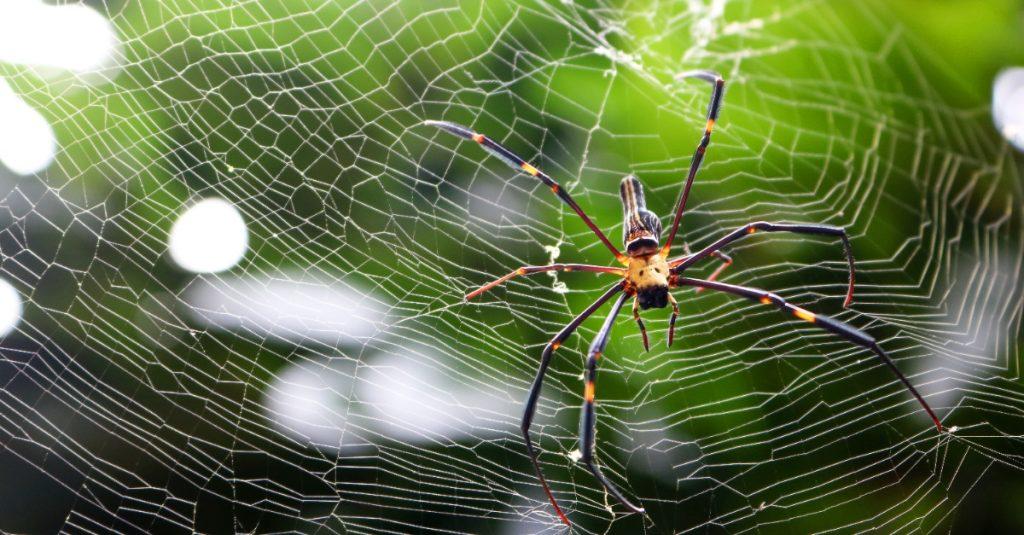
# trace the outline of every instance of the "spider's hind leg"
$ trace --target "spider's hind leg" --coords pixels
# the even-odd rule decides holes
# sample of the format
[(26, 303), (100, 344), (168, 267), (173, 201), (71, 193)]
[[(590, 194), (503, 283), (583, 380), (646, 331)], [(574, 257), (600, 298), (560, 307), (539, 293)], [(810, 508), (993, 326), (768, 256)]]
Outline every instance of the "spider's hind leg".
[[(732, 257), (720, 251), (715, 251), (710, 254), (716, 257), (722, 261), (722, 262), (710, 275), (707, 280), (711, 281), (715, 281), (721, 273), (733, 263)], [(694, 292), (699, 293), (705, 289), (701, 287), (697, 287)]]
[(680, 277), (675, 280), (677, 285), (701, 287), (739, 296), (767, 305), (773, 305), (781, 311), (821, 328), (830, 333), (873, 352), (895, 374), (897, 378), (915, 398), (931, 419), (940, 433), (946, 430), (933, 410), (909, 380), (899, 369), (889, 355), (882, 349), (874, 338), (865, 332), (845, 323), (824, 315), (816, 314), (792, 304), (776, 294), (759, 289), (684, 277)]
[(533, 444), (530, 435), (530, 431), (545, 376), (551, 361), (553, 352), (591, 315), (608, 300), (622, 290), (622, 284), (618, 283), (610, 288), (597, 300), (575, 318), (558, 333), (544, 348), (536, 376), (528, 394), (520, 427), (527, 449), (537, 477), (542, 487), (557, 515), (564, 524), (571, 526), (570, 522), (559, 506), (544, 476), (539, 463), (536, 449)]
[(847, 291), (843, 304), (844, 308), (849, 306), (852, 300), (855, 286), (855, 265), (849, 238), (844, 228), (819, 224), (792, 224), (759, 221), (747, 224), (735, 230), (695, 253), (670, 264), (674, 274), (682, 274), (689, 266), (706, 257), (712, 255), (723, 247), (746, 236), (753, 234), (758, 231), (773, 232), (787, 232), (799, 234), (806, 234), (832, 236), (838, 237), (841, 241), (848, 264), (848, 282)]
[[(707, 280), (711, 281), (715, 281), (725, 269), (732, 265), (733, 261), (731, 256), (720, 251), (716, 250), (708, 254), (717, 258), (723, 262), (710, 275)], [(674, 268), (686, 260), (690, 256), (692, 256), (692, 252), (688, 244), (684, 243), (684, 249), (686, 256), (675, 259), (670, 262), (670, 267)], [(701, 293), (705, 288), (700, 287), (696, 287), (694, 293)]]
[(644, 513), (644, 509), (633, 504), (605, 477), (595, 462), (594, 456), (596, 415), (595, 414), (595, 383), (598, 363), (609, 339), (612, 326), (628, 295), (624, 294), (614, 304), (611, 312), (591, 345), (585, 371), (586, 379), (580, 426), (580, 439), (581, 459), (606, 490), (610, 494), (631, 511), (638, 513)]

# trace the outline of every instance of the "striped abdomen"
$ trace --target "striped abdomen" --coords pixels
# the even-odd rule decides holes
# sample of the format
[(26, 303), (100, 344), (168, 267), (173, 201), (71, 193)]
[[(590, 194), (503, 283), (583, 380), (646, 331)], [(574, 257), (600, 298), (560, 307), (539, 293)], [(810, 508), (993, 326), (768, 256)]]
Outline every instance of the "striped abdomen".
[(656, 215), (647, 210), (641, 183), (635, 175), (629, 175), (624, 178), (620, 185), (620, 194), (623, 206), (624, 224), (623, 223), (624, 244), (630, 256), (636, 256), (652, 254), (658, 251), (662, 228), (661, 223)]

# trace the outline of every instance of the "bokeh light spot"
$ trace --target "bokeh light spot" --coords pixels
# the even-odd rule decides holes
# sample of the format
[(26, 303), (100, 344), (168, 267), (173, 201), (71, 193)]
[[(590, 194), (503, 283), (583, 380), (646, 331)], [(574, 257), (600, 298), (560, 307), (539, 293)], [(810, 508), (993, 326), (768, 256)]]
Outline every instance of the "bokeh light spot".
[(21, 298), (16, 289), (6, 280), (0, 278), (0, 336), (4, 336), (13, 331), (21, 319), (23, 311)]
[(182, 268), (197, 273), (209, 273), (222, 271), (230, 268), (239, 262), (248, 249), (248, 232), (244, 221), (236, 208), (222, 199), (211, 198), (200, 201), (180, 216), (171, 229), (169, 240), (169, 250), (174, 261)]
[(0, 116), (4, 120), (0, 124), (0, 162), (15, 174), (26, 175), (42, 171), (52, 162), (56, 152), (56, 140), (52, 128), (43, 116), (23, 101), (4, 80), (0, 79)]
[(1002, 135), (1012, 144), (1020, 150), (1024, 150), (1024, 68), (1010, 68), (999, 73), (996, 78), (993, 89), (992, 113), (995, 124)]
[(4, 0), (0, 5), (0, 61), (18, 64), (53, 67), (81, 72), (97, 69), (109, 61), (117, 44), (117, 39), (109, 21), (94, 9), (84, 5), (50, 6), (38, 0)]

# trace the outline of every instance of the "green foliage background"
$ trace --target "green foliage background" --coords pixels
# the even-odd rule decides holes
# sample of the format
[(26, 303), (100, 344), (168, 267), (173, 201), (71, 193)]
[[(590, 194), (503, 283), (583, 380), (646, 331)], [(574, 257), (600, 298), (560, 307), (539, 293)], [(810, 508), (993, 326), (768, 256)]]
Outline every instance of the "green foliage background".
[[(0, 268), (29, 300), (22, 329), (2, 342), (6, 352), (79, 365), (96, 379), (88, 399), (51, 433), (28, 425), (35, 417), (9, 403), (0, 441), (9, 452), (0, 463), (0, 494), (2, 530), (40, 532), (80, 523), (118, 530), (412, 532), (425, 526), (484, 534), (529, 518), (528, 532), (543, 530), (542, 501), (504, 506), (536, 491), (510, 413), (506, 441), (438, 445), (427, 452), (388, 443), (367, 460), (324, 456), (266, 433), (259, 410), (262, 389), (290, 363), (315, 353), (359, 359), (360, 350), (290, 344), (194, 328), (174, 307), (194, 276), (176, 269), (166, 257), (166, 233), (189, 200), (216, 195), (235, 202), (250, 224), (251, 252), (236, 271), (270, 276), (291, 268), (370, 286), (395, 307), (391, 332), (447, 353), (446, 371), (521, 400), (544, 342), (607, 283), (603, 278), (561, 276), (573, 291), (559, 294), (544, 277), (511, 286), (473, 305), (459, 304), (463, 291), (524, 263), (547, 262), (542, 246), (561, 242), (561, 260), (606, 264), (607, 254), (573, 215), (532, 185), (471, 147), (415, 126), (428, 117), (463, 122), (508, 144), (558, 176), (613, 239), (619, 235), (618, 179), (630, 171), (642, 176), (652, 210), (668, 214), (703, 123), (706, 88), (670, 82), (675, 72), (704, 66), (729, 76), (726, 106), (684, 224), (686, 241), (697, 245), (745, 222), (763, 218), (847, 225), (863, 269), (854, 310), (840, 309), (845, 279), (840, 249), (826, 240), (769, 239), (737, 248), (733, 282), (777, 289), (788, 298), (872, 331), (921, 382), (940, 381), (946, 368), (926, 359), (974, 354), (979, 331), (991, 334), (978, 351), (998, 359), (992, 368), (971, 363), (970, 380), (945, 386), (964, 395), (948, 422), (971, 429), (970, 437), (941, 444), (884, 368), (854, 363), (865, 356), (812, 330), (717, 294), (685, 295), (678, 348), (662, 349), (663, 318), (649, 320), (656, 349), (646, 355), (624, 317), (600, 381), (602, 438), (633, 437), (635, 449), (602, 446), (599, 454), (631, 494), (646, 498), (656, 532), (868, 530), (884, 517), (883, 530), (1020, 531), (1020, 393), (1021, 161), (995, 133), (987, 108), (992, 78), (1005, 66), (1024, 63), (1020, 1), (727, 2), (724, 20), (767, 20), (762, 30), (719, 34), (702, 54), (681, 58), (693, 45), (684, 2), (221, 2), (217, 1), (93, 3), (111, 19), (123, 41), (121, 71), (106, 84), (38, 77), (30, 67), (0, 65), (0, 74), (53, 123), (61, 149), (55, 167), (7, 192)], [(551, 452), (573, 448), (581, 353), (600, 320), (594, 319), (566, 345), (544, 395), (546, 468), (561, 496), (580, 500), (578, 520), (585, 530), (637, 533), (638, 518), (611, 520), (590, 477)], [(963, 274), (985, 268), (1009, 304), (993, 333), (966, 322), (955, 296), (984, 290), (963, 286)], [(909, 451), (914, 464), (866, 473), (878, 478), (836, 490), (827, 465), (861, 456), (868, 467)], [(490, 182), (510, 208), (484, 219), (466, 192)], [(151, 428), (154, 444), (140, 447), (91, 411)], [(79, 458), (107, 459), (131, 474), (136, 487), (122, 488)], [(460, 482), (420, 470), (486, 465), (480, 478)], [(771, 436), (806, 434), (805, 451), (775, 451)], [(660, 431), (686, 444), (665, 454), (643, 441)], [(791, 396), (749, 395), (783, 390), (809, 373), (823, 378)], [(677, 484), (667, 486), (651, 474), (668, 455)], [(593, 52), (597, 46), (618, 50), (643, 68)], [(47, 392), (26, 404), (68, 403), (59, 392)], [(292, 496), (274, 506), (265, 479)], [(154, 511), (161, 503), (181, 516), (177, 525)], [(230, 468), (209, 474), (205, 455)], [(750, 518), (718, 517), (746, 506)], [(430, 495), (442, 505), (408, 507)], [(5, 397), (23, 392), (12, 379)], [(819, 468), (820, 481), (798, 478)]]

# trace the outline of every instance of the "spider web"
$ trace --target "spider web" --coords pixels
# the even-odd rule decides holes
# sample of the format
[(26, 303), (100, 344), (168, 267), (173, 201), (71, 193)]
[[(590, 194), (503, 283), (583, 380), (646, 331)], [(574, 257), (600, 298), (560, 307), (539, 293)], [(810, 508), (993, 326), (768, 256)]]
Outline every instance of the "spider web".
[[(986, 110), (956, 105), (947, 72), (871, 3), (727, 2), (274, 2), (114, 3), (98, 7), (121, 36), (119, 64), (87, 83), (70, 75), (41, 81), (30, 68), (4, 65), (0, 74), (53, 124), (60, 146), (54, 166), (35, 176), (4, 179), (1, 273), (24, 299), (25, 318), (2, 342), (0, 428), (5, 502), (28, 504), (30, 513), (0, 514), (4, 530), (400, 533), (552, 533), (564, 531), (534, 478), (518, 431), (521, 407), (545, 342), (612, 282), (607, 276), (568, 273), (518, 279), (467, 304), (463, 293), (521, 265), (563, 261), (610, 264), (613, 259), (581, 222), (543, 187), (466, 143), (418, 124), (428, 118), (460, 122), (486, 133), (557, 177), (613, 240), (621, 234), (617, 181), (631, 171), (644, 181), (651, 210), (669, 214), (702, 128), (708, 88), (672, 81), (675, 74), (693, 68), (717, 69), (728, 81), (723, 112), (680, 230), (684, 241), (698, 247), (749, 221), (814, 222), (847, 227), (859, 267), (855, 304), (844, 311), (845, 262), (838, 242), (797, 236), (757, 234), (728, 248), (735, 261), (722, 280), (772, 290), (803, 307), (839, 318), (876, 336), (954, 433), (939, 436), (915, 400), (870, 353), (761, 305), (710, 292), (677, 291), (682, 310), (674, 348), (664, 348), (666, 311), (646, 312), (653, 350), (645, 354), (628, 312), (619, 319), (598, 376), (597, 458), (613, 481), (648, 509), (648, 520), (625, 514), (576, 461), (582, 361), (603, 313), (586, 322), (555, 355), (533, 430), (551, 488), (580, 530), (593, 533), (944, 531), (980, 484), (1020, 470), (1022, 397), (1019, 365), (1024, 255), (1019, 162), (989, 127)], [(240, 210), (250, 235), (249, 251), (237, 266), (216, 274), (191, 274), (175, 267), (167, 253), (168, 232), (186, 207), (207, 196), (226, 199)], [(715, 263), (709, 260), (690, 273), (707, 277)]]

